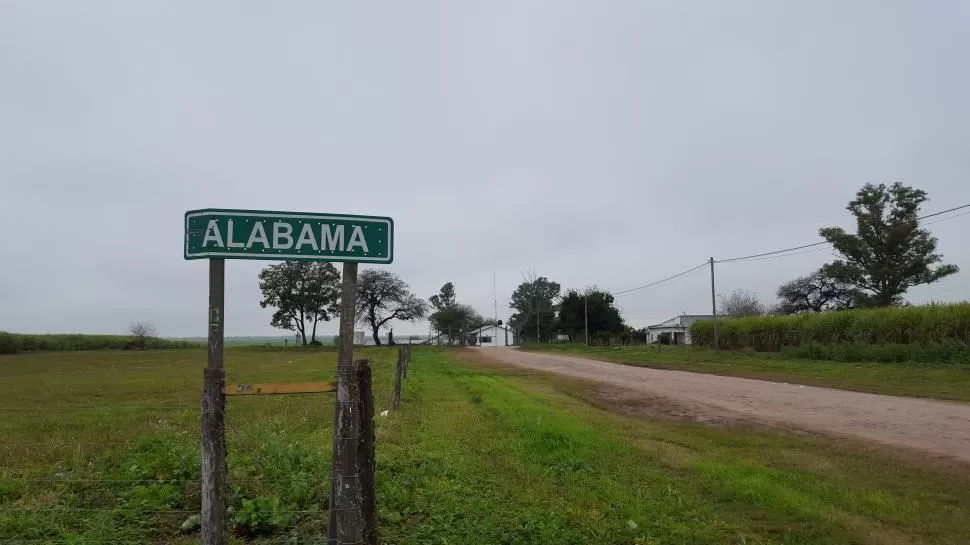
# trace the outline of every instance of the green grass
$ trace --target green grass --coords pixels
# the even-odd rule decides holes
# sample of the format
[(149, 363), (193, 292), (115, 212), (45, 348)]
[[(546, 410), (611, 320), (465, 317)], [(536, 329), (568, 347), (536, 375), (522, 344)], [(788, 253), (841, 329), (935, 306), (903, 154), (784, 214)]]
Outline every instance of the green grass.
[[(452, 351), (415, 347), (400, 411), (376, 419), (381, 543), (394, 544), (724, 544), (970, 543), (970, 481), (964, 473), (914, 468), (899, 458), (867, 451), (856, 444), (770, 432), (651, 421), (612, 414), (583, 401), (582, 385), (461, 363)], [(198, 509), (198, 401), (204, 352), (190, 351), (58, 353), (5, 356), (0, 359), (0, 377), (7, 393), (0, 400), (0, 539), (21, 538), (59, 543), (124, 542), (179, 544), (198, 543), (197, 533), (179, 533), (180, 524)], [(259, 534), (233, 537), (236, 543), (324, 543), (333, 397), (323, 394), (282, 397), (230, 398), (227, 414), (233, 504)], [(301, 381), (333, 378), (334, 357), (331, 351), (229, 349), (225, 358), (230, 381)], [(367, 348), (360, 353), (374, 362), (376, 411), (389, 407), (393, 351)]]
[(648, 345), (632, 346), (592, 347), (575, 344), (557, 345), (527, 345), (523, 349), (567, 354), (638, 366), (760, 379), (890, 395), (970, 401), (970, 366), (964, 365), (901, 364), (866, 362), (839, 362), (789, 358), (782, 354), (741, 351), (714, 351), (697, 347)]

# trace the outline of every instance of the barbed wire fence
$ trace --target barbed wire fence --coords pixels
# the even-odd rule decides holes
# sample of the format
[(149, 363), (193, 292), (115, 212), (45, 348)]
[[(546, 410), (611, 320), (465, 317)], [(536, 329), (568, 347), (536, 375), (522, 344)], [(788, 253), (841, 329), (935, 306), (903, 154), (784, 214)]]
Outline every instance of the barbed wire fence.
[[(201, 488), (199, 430), (200, 406), (184, 404), (108, 405), (0, 406), (0, 419), (7, 423), (5, 441), (0, 444), (0, 544), (74, 544), (180, 542), (198, 535), (201, 507)], [(327, 544), (330, 433), (332, 429), (330, 406), (317, 395), (272, 397), (270, 410), (265, 410), (266, 397), (228, 397), (224, 414), (228, 448), (228, 480), (229, 520), (238, 535), (260, 538), (260, 543)], [(393, 381), (382, 380), (372, 392), (372, 436), (381, 439), (400, 403), (402, 385), (411, 356), (410, 347), (399, 347)], [(69, 413), (82, 423), (71, 429), (54, 429), (47, 440), (18, 440), (32, 430), (46, 428)], [(390, 362), (382, 361), (376, 364), (385, 369)], [(377, 543), (372, 536), (363, 543)], [(245, 374), (246, 381), (257, 375)]]

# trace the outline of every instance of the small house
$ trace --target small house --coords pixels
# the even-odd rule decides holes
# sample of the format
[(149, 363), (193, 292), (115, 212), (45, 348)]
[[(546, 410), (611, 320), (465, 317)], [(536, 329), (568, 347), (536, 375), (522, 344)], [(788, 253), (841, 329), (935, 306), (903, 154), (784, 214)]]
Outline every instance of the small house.
[(475, 336), (475, 345), (486, 347), (511, 346), (515, 344), (515, 332), (505, 325), (487, 325), (470, 332), (468, 336)]
[(689, 332), (689, 327), (695, 322), (699, 320), (709, 320), (714, 317), (711, 315), (691, 315), (683, 314), (658, 324), (647, 326), (647, 342), (658, 342), (662, 334), (669, 334), (669, 344), (691, 344), (691, 340)]
[[(513, 346), (516, 340), (514, 330), (504, 325), (488, 325), (469, 331), (465, 335), (466, 343), (485, 347), (508, 346)], [(457, 331), (450, 343), (447, 333), (442, 332), (435, 336), (428, 339), (425, 343), (430, 344), (444, 345), (447, 344), (460, 344), (461, 341)]]

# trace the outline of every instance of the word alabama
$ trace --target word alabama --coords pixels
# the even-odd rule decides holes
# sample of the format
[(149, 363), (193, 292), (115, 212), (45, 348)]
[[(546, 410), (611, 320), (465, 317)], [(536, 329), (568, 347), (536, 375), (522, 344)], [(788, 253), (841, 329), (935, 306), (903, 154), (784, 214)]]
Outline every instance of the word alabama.
[(298, 260), (379, 263), (391, 263), (393, 259), (393, 219), (386, 217), (248, 210), (205, 209), (185, 212), (185, 259), (225, 258), (232, 259)]

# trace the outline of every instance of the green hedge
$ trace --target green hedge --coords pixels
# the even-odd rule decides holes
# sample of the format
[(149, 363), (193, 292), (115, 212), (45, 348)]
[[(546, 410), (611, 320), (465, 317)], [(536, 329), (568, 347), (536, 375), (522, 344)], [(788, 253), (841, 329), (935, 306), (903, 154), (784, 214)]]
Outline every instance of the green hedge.
[[(39, 335), (31, 334), (17, 334), (0, 331), (0, 354), (15, 354), (24, 352), (47, 351), (65, 351), (111, 349), (130, 349), (138, 347), (132, 337), (121, 335), (48, 334)], [(145, 339), (145, 349), (151, 349), (188, 348), (201, 346), (200, 344), (182, 341), (173, 341), (155, 338)]]
[(853, 343), (831, 344), (813, 344), (794, 347), (782, 347), (781, 356), (790, 359), (810, 359), (846, 362), (874, 362), (934, 364), (970, 364), (970, 344), (948, 343), (934, 344), (867, 344)]
[[(719, 347), (727, 349), (749, 349), (757, 351), (779, 351), (786, 347), (812, 347), (816, 345), (837, 345), (842, 347), (868, 345), (894, 346), (899, 345), (946, 345), (948, 352), (970, 344), (970, 303), (934, 304), (922, 306), (865, 309), (787, 316), (764, 316), (720, 319), (717, 324)], [(698, 346), (711, 347), (713, 339), (711, 320), (694, 322), (690, 328), (692, 342)]]

